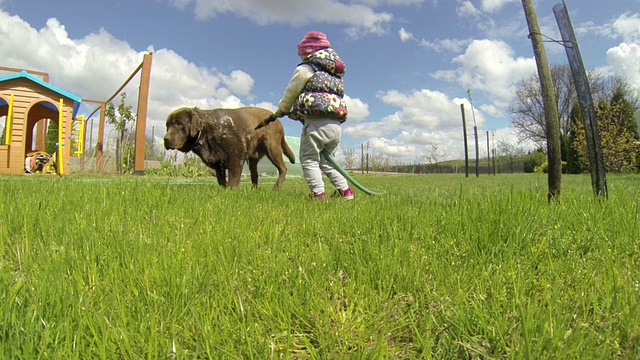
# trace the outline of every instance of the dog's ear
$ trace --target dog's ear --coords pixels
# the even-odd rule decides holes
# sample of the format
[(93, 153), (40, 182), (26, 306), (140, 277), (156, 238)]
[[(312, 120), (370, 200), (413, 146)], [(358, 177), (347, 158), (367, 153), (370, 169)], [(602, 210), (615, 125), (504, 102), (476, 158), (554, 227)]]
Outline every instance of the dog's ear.
[(189, 133), (190, 137), (198, 137), (198, 135), (204, 126), (204, 121), (201, 116), (199, 112), (196, 107), (196, 109), (187, 109), (186, 111), (190, 120)]

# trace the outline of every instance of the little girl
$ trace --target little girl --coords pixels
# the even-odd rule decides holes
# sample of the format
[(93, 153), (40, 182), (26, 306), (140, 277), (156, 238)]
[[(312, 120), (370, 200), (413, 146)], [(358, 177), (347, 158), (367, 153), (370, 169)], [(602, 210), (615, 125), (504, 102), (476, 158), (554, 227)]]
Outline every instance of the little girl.
[(340, 196), (347, 200), (354, 200), (354, 195), (343, 175), (320, 154), (324, 150), (334, 155), (341, 138), (341, 124), (347, 119), (347, 108), (344, 99), (344, 88), (342, 78), (345, 71), (345, 65), (335, 51), (330, 47), (330, 43), (324, 33), (317, 31), (309, 31), (297, 46), (298, 54), (302, 61), (296, 68), (274, 114), (279, 117), (286, 115), (303, 123), (299, 156), (304, 176), (314, 199), (327, 199), (322, 174), (325, 174)]

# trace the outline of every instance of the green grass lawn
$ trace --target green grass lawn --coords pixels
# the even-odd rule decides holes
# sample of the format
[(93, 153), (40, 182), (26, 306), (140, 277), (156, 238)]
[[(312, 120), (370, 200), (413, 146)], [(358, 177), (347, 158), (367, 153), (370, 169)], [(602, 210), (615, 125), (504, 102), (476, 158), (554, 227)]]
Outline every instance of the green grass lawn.
[(639, 218), (640, 176), (609, 176), (609, 199), (594, 198), (589, 176), (563, 176), (561, 202), (548, 204), (546, 175), (528, 174), (469, 177), (462, 175), (353, 175), (362, 185), (387, 192), (382, 196), (368, 196), (357, 189), (355, 201), (312, 202), (303, 179), (289, 177), (281, 191), (272, 191), (272, 182), (254, 190), (246, 184), (235, 190), (220, 189), (213, 178), (195, 181), (140, 177), (83, 178), (79, 177), (0, 177), (0, 359), (136, 359), (140, 358), (313, 359), (353, 358), (436, 359), (638, 359), (640, 355), (640, 223)]

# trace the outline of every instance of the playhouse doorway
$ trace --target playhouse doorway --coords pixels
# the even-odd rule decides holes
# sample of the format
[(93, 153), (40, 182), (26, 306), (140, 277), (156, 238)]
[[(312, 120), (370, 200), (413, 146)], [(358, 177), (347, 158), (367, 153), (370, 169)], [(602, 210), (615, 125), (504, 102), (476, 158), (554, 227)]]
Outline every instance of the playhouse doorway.
[[(24, 135), (24, 146), (25, 170), (41, 170), (49, 161), (55, 162), (56, 156), (58, 137), (57, 131), (54, 138), (48, 139), (47, 134), (50, 128), (58, 129), (59, 112), (57, 106), (50, 102), (45, 100), (34, 104), (29, 108), (26, 117), (27, 120)], [(33, 167), (37, 156), (39, 166)], [(31, 166), (26, 165), (28, 160), (31, 160)]]

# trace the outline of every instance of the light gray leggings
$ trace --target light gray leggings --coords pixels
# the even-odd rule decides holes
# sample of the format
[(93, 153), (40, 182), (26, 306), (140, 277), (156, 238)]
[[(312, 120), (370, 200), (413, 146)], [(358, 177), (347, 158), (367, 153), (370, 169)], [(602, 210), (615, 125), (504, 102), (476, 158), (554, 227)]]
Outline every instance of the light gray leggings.
[(339, 120), (316, 118), (307, 118), (305, 122), (302, 130), (299, 155), (304, 176), (311, 191), (315, 193), (321, 193), (326, 191), (322, 177), (323, 172), (335, 188), (343, 190), (348, 188), (348, 182), (338, 170), (321, 156), (321, 151), (324, 150), (334, 155), (340, 141), (341, 135), (341, 129)]

